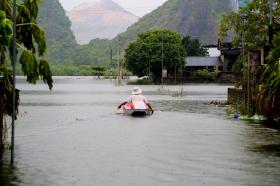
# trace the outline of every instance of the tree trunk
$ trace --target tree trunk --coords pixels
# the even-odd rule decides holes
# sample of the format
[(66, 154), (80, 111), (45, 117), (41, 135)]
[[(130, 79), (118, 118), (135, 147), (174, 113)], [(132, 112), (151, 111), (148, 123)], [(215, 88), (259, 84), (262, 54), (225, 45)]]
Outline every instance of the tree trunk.
[(4, 106), (3, 98), (0, 94), (0, 161), (3, 157), (4, 146), (3, 135), (3, 128), (4, 122), (3, 124), (4, 110), (3, 108)]

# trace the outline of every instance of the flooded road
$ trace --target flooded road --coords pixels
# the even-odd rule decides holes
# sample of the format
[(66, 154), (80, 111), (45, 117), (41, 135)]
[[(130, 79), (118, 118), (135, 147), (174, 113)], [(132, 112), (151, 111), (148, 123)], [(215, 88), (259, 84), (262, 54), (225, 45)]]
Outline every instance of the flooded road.
[(117, 86), (109, 80), (96, 80), (92, 78), (73, 78), (55, 78), (55, 85), (53, 91), (49, 92), (46, 86), (40, 84), (36, 86), (26, 85), (20, 80), (18, 86), (21, 90), (21, 103), (19, 117), (16, 123), (16, 133), (15, 162), (13, 168), (9, 164), (9, 152), (6, 152), (4, 160), (0, 168), (0, 185), (68, 185), (125, 186), (180, 186), (187, 185), (198, 186), (202, 185), (225, 186), (264, 186), (279, 186), (280, 180), (280, 132), (257, 124), (252, 124), (241, 121), (233, 121), (225, 119), (224, 108), (204, 104), (213, 100), (225, 101), (228, 86), (220, 85), (183, 85), (184, 97), (176, 97), (182, 86), (164, 86), (162, 91), (161, 86), (140, 86), (144, 94), (150, 101), (155, 110), (155, 114), (149, 117), (137, 118), (122, 115), (115, 107), (130, 94), (133, 86)]

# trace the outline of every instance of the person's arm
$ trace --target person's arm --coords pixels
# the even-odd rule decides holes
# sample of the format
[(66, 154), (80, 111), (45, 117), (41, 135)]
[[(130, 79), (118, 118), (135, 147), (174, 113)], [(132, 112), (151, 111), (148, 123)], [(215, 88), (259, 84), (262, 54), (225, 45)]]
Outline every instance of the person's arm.
[(151, 112), (154, 113), (154, 111), (150, 104), (148, 103), (145, 104), (151, 109), (149, 110), (153, 111)]
[(126, 101), (122, 103), (117, 107), (119, 109), (128, 102)]
[(148, 100), (144, 97), (146, 96), (143, 96), (143, 99), (145, 103), (149, 108), (152, 112), (153, 114), (154, 112), (154, 111)]
[(124, 105), (128, 103), (131, 103), (132, 101), (132, 97), (130, 95), (126, 100), (117, 107), (119, 109)]

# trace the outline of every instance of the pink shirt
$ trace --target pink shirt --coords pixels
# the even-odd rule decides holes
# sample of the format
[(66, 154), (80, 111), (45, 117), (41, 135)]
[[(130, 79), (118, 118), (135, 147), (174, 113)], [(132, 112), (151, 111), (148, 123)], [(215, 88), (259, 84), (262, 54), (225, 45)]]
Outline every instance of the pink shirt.
[(135, 109), (147, 109), (147, 105), (145, 105), (149, 102), (148, 101), (143, 95), (132, 95), (128, 97), (126, 101), (129, 103), (133, 103), (132, 104)]
[(148, 103), (148, 100), (142, 95), (133, 95), (129, 96), (126, 100), (126, 102), (130, 103), (137, 102), (143, 102)]

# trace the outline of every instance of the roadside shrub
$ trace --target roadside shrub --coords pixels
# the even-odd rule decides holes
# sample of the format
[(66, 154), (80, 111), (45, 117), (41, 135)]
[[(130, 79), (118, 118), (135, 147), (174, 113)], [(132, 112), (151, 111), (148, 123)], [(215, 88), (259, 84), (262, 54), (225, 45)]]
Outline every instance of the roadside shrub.
[(265, 68), (260, 80), (260, 85), (259, 83), (258, 89), (257, 104), (259, 112), (265, 116), (270, 120), (279, 119), (280, 117), (280, 106), (279, 108), (280, 102), (280, 58), (277, 62), (268, 64)]
[(198, 70), (197, 73), (198, 76), (204, 79), (211, 80), (213, 80), (217, 78), (220, 72), (221, 71), (217, 70), (212, 71), (212, 72), (207, 69), (202, 69), (204, 70)]

